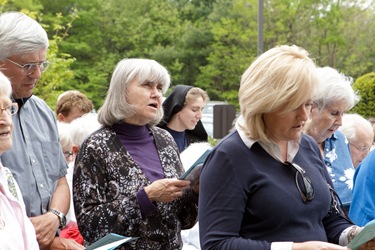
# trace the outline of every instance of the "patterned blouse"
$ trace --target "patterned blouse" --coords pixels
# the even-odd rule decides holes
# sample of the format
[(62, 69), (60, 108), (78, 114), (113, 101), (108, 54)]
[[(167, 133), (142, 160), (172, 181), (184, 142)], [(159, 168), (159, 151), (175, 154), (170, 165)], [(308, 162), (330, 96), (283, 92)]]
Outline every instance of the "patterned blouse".
[(348, 211), (352, 200), (353, 178), (355, 170), (352, 163), (348, 141), (344, 135), (341, 131), (336, 131), (333, 135), (325, 140), (324, 145), (324, 160), (328, 171), (330, 175), (335, 189), (343, 204), (345, 210)]
[[(183, 192), (183, 196), (172, 202), (154, 202), (156, 209), (142, 217), (140, 205), (137, 199), (137, 193), (151, 183), (117, 137), (115, 132), (109, 127), (104, 127), (88, 137), (82, 145), (77, 156), (73, 179), (73, 197), (76, 216), (79, 229), (87, 244), (91, 244), (110, 233), (115, 233), (131, 237), (140, 237), (123, 245), (119, 249), (182, 249), (181, 229), (191, 228), (197, 222), (197, 209), (196, 198), (190, 189)], [(172, 137), (166, 131), (156, 127), (150, 127), (159, 155), (165, 178), (176, 178), (184, 172), (179, 156), (177, 147)]]

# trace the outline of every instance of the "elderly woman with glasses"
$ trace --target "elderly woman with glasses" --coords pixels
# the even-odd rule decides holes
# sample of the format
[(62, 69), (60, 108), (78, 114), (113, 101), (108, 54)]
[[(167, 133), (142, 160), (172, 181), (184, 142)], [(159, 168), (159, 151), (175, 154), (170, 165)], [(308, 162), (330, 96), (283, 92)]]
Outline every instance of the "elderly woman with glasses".
[(345, 219), (337, 210), (333, 208), (330, 187), (332, 183), (315, 140), (303, 133), (303, 127), (309, 116), (318, 82), (316, 67), (306, 51), (296, 46), (278, 46), (264, 53), (254, 61), (242, 76), (239, 92), (239, 100), (241, 115), (236, 122), (235, 130), (221, 140), (208, 157), (203, 167), (200, 182), (199, 205), (200, 238), (202, 249), (255, 249), (259, 250), (280, 249), (284, 250), (309, 249), (347, 249), (346, 246), (360, 229)]
[[(17, 183), (9, 169), (3, 166), (0, 161), (0, 245), (0, 249), (38, 250), (39, 246), (36, 240), (36, 236), (34, 228), (26, 213), (25, 206), (21, 192)], [(13, 103), (9, 97), (11, 93), (11, 85), (8, 79), (0, 72), (0, 135), (0, 155), (1, 155), (12, 147), (12, 134), (13, 128), (12, 115), (16, 114), (18, 110), (18, 107), (17, 103)]]
[(342, 126), (339, 127), (339, 129), (346, 137), (348, 141), (350, 146), (350, 150), (352, 162), (355, 169), (367, 155), (370, 151), (373, 144), (374, 136), (374, 132), (371, 123), (365, 118), (358, 114), (345, 114), (342, 119)]
[(114, 233), (138, 238), (134, 241), (124, 244), (121, 249), (182, 249), (181, 229), (191, 228), (196, 223), (197, 215), (197, 190), (193, 191), (190, 187), (190, 181), (177, 179), (183, 174), (184, 170), (180, 160), (178, 147), (173, 138), (166, 130), (156, 127), (163, 116), (162, 95), (168, 88), (170, 84), (170, 76), (166, 69), (154, 60), (133, 58), (121, 60), (117, 65), (112, 76), (107, 96), (98, 113), (98, 120), (103, 127), (89, 136), (82, 144), (76, 157), (73, 179), (73, 195), (75, 212), (80, 232), (88, 243), (92, 243), (105, 236), (109, 233)]
[(342, 125), (342, 118), (345, 112), (352, 108), (357, 102), (360, 99), (351, 87), (352, 79), (340, 73), (335, 69), (328, 67), (318, 68), (319, 85), (317, 93), (313, 100), (314, 105), (311, 111), (310, 117), (305, 126), (304, 132), (314, 138), (318, 144), (320, 152), (324, 159), (325, 164), (332, 179), (333, 186), (341, 200), (344, 211), (348, 213), (352, 197), (352, 181), (354, 172), (354, 168), (350, 152), (348, 141), (343, 133), (337, 129)]

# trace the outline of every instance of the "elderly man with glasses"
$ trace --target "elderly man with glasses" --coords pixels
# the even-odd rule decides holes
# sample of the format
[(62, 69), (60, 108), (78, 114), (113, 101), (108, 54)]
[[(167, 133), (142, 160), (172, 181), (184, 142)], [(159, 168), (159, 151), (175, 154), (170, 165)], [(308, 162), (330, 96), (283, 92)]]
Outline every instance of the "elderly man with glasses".
[(65, 215), (68, 211), (70, 204), (69, 188), (66, 180), (67, 166), (64, 156), (60, 147), (55, 117), (53, 112), (43, 100), (33, 95), (33, 91), (43, 72), (48, 69), (47, 51), (49, 44), (46, 31), (36, 21), (21, 13), (15, 12), (8, 12), (0, 15), (0, 70), (10, 79), (12, 87), (11, 101), (18, 103), (19, 111), (13, 118), (14, 123), (13, 148), (1, 155), (1, 162), (12, 171), (19, 185), (24, 198), (26, 212), (35, 228), (37, 239), (41, 249), (83, 249), (83, 247), (74, 241), (57, 237), (59, 228), (65, 227)]

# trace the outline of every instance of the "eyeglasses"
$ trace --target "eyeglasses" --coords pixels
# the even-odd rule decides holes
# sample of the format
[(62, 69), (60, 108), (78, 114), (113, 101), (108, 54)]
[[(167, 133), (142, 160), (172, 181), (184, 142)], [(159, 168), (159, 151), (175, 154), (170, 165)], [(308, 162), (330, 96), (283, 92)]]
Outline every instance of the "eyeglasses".
[(5, 112), (10, 115), (15, 115), (17, 113), (18, 109), (18, 104), (14, 102), (3, 108), (0, 108), (1, 112), (0, 112), (1, 114), (3, 111), (7, 111)]
[(36, 63), (32, 63), (24, 64), (22, 65), (11, 60), (7, 58), (5, 59), (22, 69), (22, 71), (27, 73), (27, 75), (30, 75), (35, 72), (37, 66), (42, 73), (46, 71), (48, 68), (51, 62), (47, 61)]
[[(285, 162), (286, 165), (293, 167), (296, 171), (295, 182), (298, 190), (304, 203), (310, 202), (314, 197), (315, 194), (314, 191), (311, 181), (305, 174), (305, 170), (297, 164), (289, 162)], [(302, 182), (304, 186), (304, 187), (303, 191), (300, 186), (300, 182), (298, 176), (301, 176), (303, 181)]]
[(359, 147), (351, 143), (348, 143), (351, 145), (355, 148), (362, 153), (368, 153), (370, 151), (371, 147), (372, 146), (367, 146)]
[(64, 154), (64, 156), (66, 159), (70, 157), (71, 156), (73, 156), (73, 152), (71, 151), (66, 151), (62, 153)]

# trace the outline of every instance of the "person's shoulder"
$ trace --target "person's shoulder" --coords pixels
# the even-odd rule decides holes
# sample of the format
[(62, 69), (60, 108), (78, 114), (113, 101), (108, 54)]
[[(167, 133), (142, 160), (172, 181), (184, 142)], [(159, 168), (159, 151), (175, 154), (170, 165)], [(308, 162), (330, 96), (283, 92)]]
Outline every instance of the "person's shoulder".
[(334, 137), (335, 137), (339, 140), (346, 140), (346, 138), (344, 134), (339, 130), (338, 130), (334, 132)]
[(303, 133), (301, 137), (301, 144), (303, 143), (307, 143), (309, 144), (314, 143), (312, 144), (317, 144), (314, 138), (307, 134)]
[(319, 152), (319, 147), (315, 139), (309, 135), (303, 133), (301, 137), (300, 143), (300, 147), (314, 149), (314, 151)]
[(45, 101), (39, 97), (35, 95), (33, 95), (27, 100), (34, 103), (36, 103), (43, 106), (43, 107), (45, 106), (49, 108), (49, 107)]
[(152, 126), (151, 125), (150, 130), (157, 134), (159, 134), (165, 136), (171, 136), (170, 134), (165, 128), (157, 126)]
[(53, 113), (52, 109), (50, 108), (44, 100), (37, 96), (33, 95), (27, 100), (26, 105), (28, 102), (30, 106), (28, 106), (34, 108), (32, 109), (42, 110), (46, 110)]
[(111, 129), (112, 128), (108, 126), (104, 126), (94, 131), (86, 137), (89, 138), (108, 138), (112, 136), (115, 136), (116, 133)]

